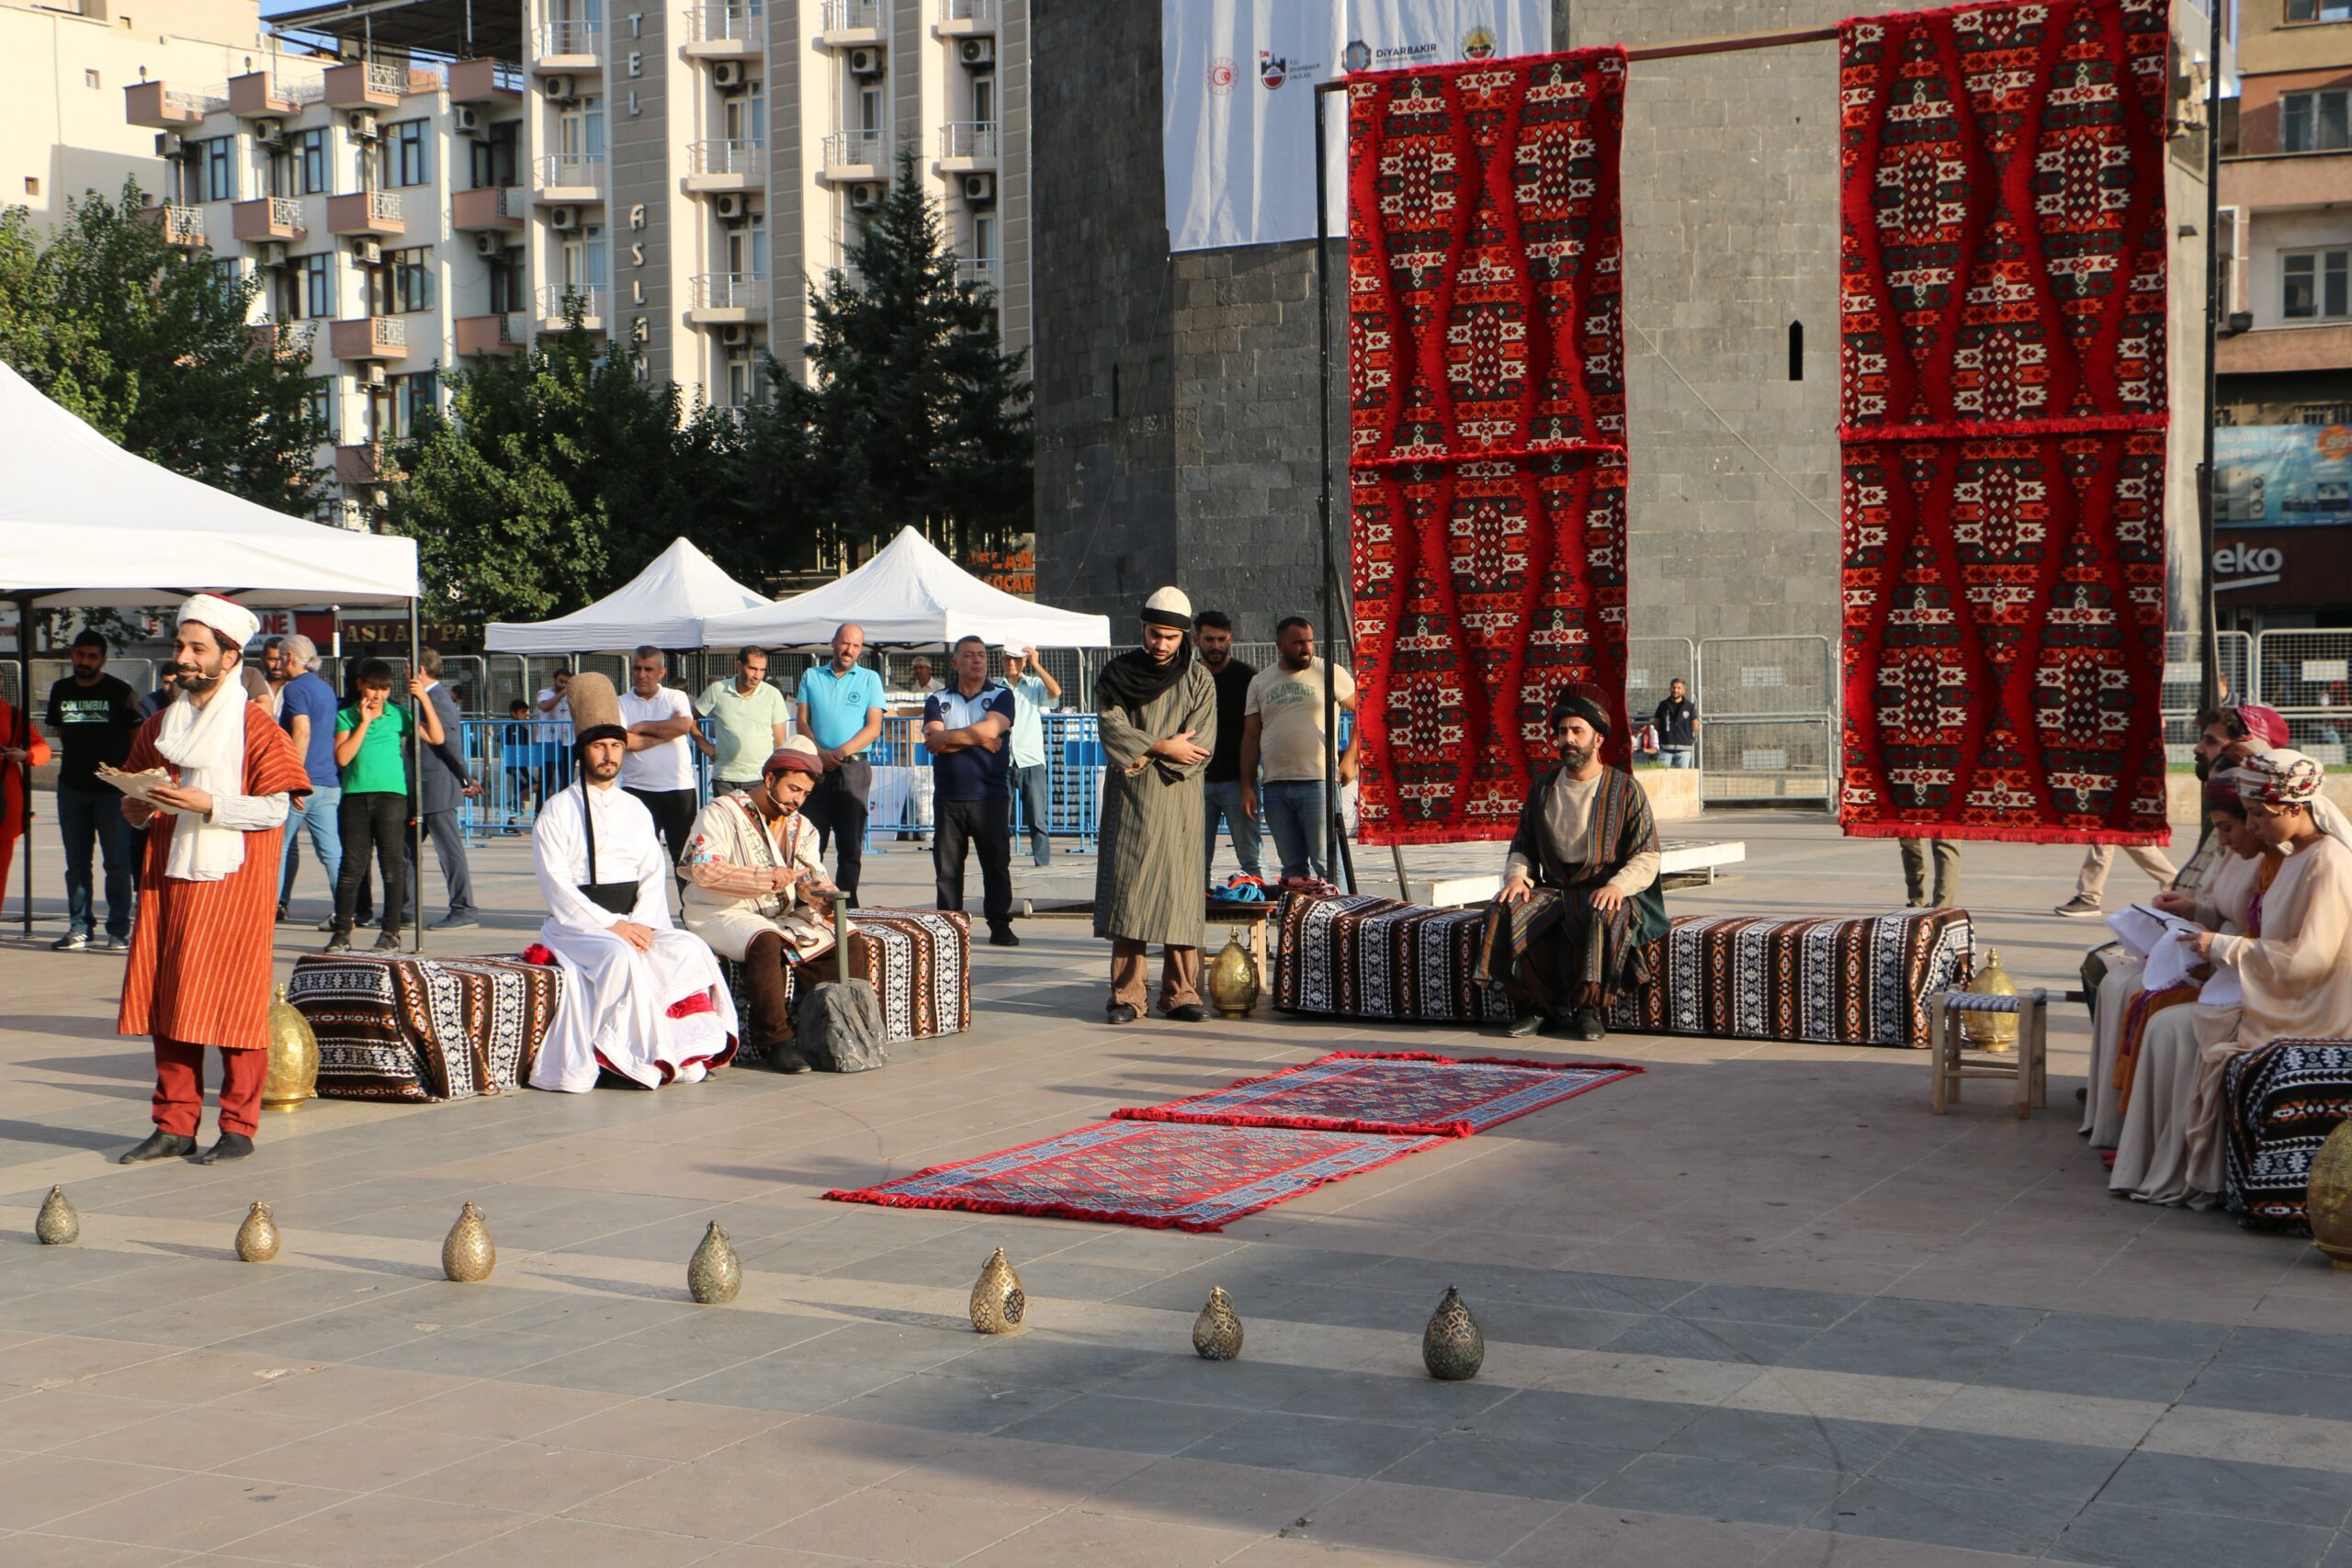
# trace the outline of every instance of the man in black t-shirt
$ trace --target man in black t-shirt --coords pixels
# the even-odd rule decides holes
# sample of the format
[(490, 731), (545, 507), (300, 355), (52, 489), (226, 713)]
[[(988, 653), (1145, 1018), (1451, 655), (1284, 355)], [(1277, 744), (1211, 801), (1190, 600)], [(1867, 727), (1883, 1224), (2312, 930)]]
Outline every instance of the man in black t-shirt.
[(48, 695), (47, 722), (60, 741), (61, 761), (57, 781), (57, 812), (63, 843), (69, 910), (69, 931), (51, 947), (71, 952), (90, 946), (96, 933), (93, 897), (93, 839), (103, 852), (107, 922), (102, 948), (127, 947), (133, 910), (133, 834), (121, 808), (123, 795), (96, 777), (99, 765), (122, 766), (141, 717), (138, 695), (121, 680), (105, 673), (107, 645), (97, 633), (85, 629), (74, 638), (71, 650), (73, 675), (54, 682)]
[(1666, 767), (1686, 769), (1693, 767), (1699, 717), (1695, 704), (1690, 700), (1684, 681), (1677, 678), (1670, 682), (1669, 695), (1657, 705), (1652, 717), (1657, 750)]
[(1234, 631), (1227, 613), (1206, 609), (1196, 615), (1194, 638), (1202, 664), (1216, 683), (1217, 725), (1215, 746), (1205, 770), (1204, 883), (1211, 883), (1220, 818), (1229, 826), (1235, 852), (1245, 874), (1261, 876), (1259, 825), (1243, 812), (1239, 759), (1247, 691), (1257, 669), (1231, 656)]

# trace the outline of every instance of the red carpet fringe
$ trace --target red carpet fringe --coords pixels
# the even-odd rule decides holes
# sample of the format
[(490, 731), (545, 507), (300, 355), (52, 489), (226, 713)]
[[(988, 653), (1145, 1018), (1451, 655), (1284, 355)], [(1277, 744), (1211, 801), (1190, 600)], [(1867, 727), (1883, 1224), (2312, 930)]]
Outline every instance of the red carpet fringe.
[(1349, 78), (1351, 496), (1358, 676), (1365, 739), (1360, 802), (1363, 840), (1372, 844), (1508, 839), (1532, 777), (1551, 766), (1544, 713), (1560, 685), (1590, 681), (1620, 704), (1613, 760), (1624, 760), (1626, 477), (1618, 165), (1626, 56), (1615, 47)]
[(2162, 0), (2039, 0), (1848, 20), (1841, 25), (1844, 778), (1839, 818), (1852, 836), (2146, 844), (2168, 839), (2159, 697), (2165, 626), (2166, 7)]

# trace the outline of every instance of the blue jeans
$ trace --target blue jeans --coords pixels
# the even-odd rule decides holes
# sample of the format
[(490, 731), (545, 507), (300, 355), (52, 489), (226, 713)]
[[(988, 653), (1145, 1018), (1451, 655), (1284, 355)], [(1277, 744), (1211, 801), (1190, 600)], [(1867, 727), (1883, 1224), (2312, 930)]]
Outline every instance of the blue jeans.
[(1241, 811), (1241, 784), (1237, 780), (1205, 783), (1204, 863), (1204, 879), (1207, 882), (1214, 863), (1221, 818), (1229, 825), (1235, 852), (1244, 874), (1253, 876), (1262, 875), (1260, 825)]
[(62, 787), (56, 792), (56, 806), (65, 860), (70, 931), (86, 937), (94, 934), (93, 880), (94, 840), (103, 855), (108, 935), (118, 941), (128, 940), (133, 909), (132, 832), (122, 812), (121, 797), (109, 787), (99, 793)]
[(1660, 746), (1659, 756), (1665, 766), (1670, 769), (1690, 769), (1695, 766), (1693, 747), (1684, 746)]
[(1259, 791), (1269, 829), (1272, 833), (1283, 877), (1307, 875), (1328, 880), (1330, 870), (1323, 856), (1329, 816), (1322, 780), (1297, 780), (1263, 782)]
[(1050, 764), (1043, 761), (1035, 764), (1016, 765), (1012, 769), (1012, 781), (1021, 804), (1022, 820), (1028, 833), (1034, 863), (1040, 868), (1050, 863), (1051, 840), (1047, 829), (1050, 797)]
[(300, 841), (306, 832), (325, 875), (327, 894), (332, 900), (340, 876), (343, 857), (339, 821), (339, 806), (343, 792), (339, 786), (315, 787), (308, 797), (293, 801), (284, 829), (280, 903), (289, 900), (297, 863)]

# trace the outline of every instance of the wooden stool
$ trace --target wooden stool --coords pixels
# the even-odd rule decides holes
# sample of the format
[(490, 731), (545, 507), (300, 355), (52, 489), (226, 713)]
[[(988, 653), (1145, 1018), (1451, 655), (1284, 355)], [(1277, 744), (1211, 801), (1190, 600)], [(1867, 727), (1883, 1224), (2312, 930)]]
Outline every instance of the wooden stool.
[[(1940, 994), (1934, 1007), (1939, 1022), (1931, 1044), (1932, 1089), (1930, 1109), (1939, 1116), (1962, 1098), (1962, 1081), (1968, 1078), (2015, 1079), (2017, 1116), (2024, 1120), (2034, 1107), (2046, 1107), (2046, 990), (2038, 987), (2017, 995), (1984, 995), (1955, 991)], [(1963, 1015), (1970, 1013), (2018, 1014), (2018, 1047), (2014, 1055), (1968, 1050), (1962, 1029)]]

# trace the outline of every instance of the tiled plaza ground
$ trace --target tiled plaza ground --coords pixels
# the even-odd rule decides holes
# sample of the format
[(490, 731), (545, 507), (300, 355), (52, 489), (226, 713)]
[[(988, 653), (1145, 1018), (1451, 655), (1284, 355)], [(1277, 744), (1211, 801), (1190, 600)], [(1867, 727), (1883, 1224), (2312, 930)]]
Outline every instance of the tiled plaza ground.
[[(1100, 1022), (1102, 950), (1081, 922), (1034, 920), (1018, 952), (980, 951), (971, 1033), (911, 1049), (882, 1074), (785, 1079), (749, 1070), (654, 1094), (523, 1095), (415, 1110), (322, 1102), (266, 1124), (261, 1154), (238, 1168), (112, 1166), (145, 1128), (146, 1056), (110, 1029), (120, 959), (7, 943), (0, 961), (0, 1562), (15, 1568), (220, 1562), (807, 1568), (817, 1563), (1245, 1565), (1426, 1562), (1944, 1568), (2038, 1559), (2129, 1565), (2352, 1565), (2352, 1284), (2301, 1243), (2239, 1233), (2225, 1218), (2118, 1202), (2073, 1130), (2085, 1035), (2080, 1007), (2060, 1009), (2051, 1111), (2022, 1123), (1989, 1102), (1929, 1116), (1924, 1058), (1905, 1053), (1617, 1036), (1604, 1049), (1647, 1074), (1240, 1222), (1221, 1237), (830, 1204), (814, 1194), (1012, 1144), (1339, 1047), (1480, 1048), (1467, 1032), (1371, 1031), (1285, 1019), (1108, 1030)], [(1669, 896), (1674, 909), (1855, 910), (1894, 901), (1894, 847), (1843, 840), (1817, 817), (1754, 814), (1704, 824), (1750, 841), (1739, 879)], [(2022, 982), (2065, 986), (2090, 930), (2041, 913), (2072, 890), (2069, 852), (1972, 845), (1962, 897)], [(1490, 1347), (1479, 1381), (1445, 1386), (1419, 1375), (1419, 1330), (1447, 1283), (1463, 1287)], [(518, 846), (477, 853), (492, 929), (433, 941), (436, 952), (514, 950), (537, 925)], [(963, 1319), (971, 1278), (1002, 1244), (1031, 1294), (1029, 1333), (983, 1339)], [(700, 1310), (684, 1299), (684, 1263), (712, 1217), (736, 1237), (748, 1274), (737, 1304)], [(438, 1278), (438, 1240), (465, 1198), (482, 1204), (501, 1250), (495, 1280), (467, 1288)], [(1209, 1366), (1191, 1355), (1188, 1326), (1212, 1283), (1231, 1291), (1250, 1336), (1241, 1362)], [(86, 1217), (78, 1247), (34, 1247), (31, 1213), (50, 1182), (63, 1181)], [(254, 1197), (274, 1202), (287, 1249), (268, 1266), (236, 1264), (229, 1240)], [(928, 863), (913, 848), (872, 861), (871, 889), (919, 902)], [(316, 937), (280, 928), (281, 965)]]

